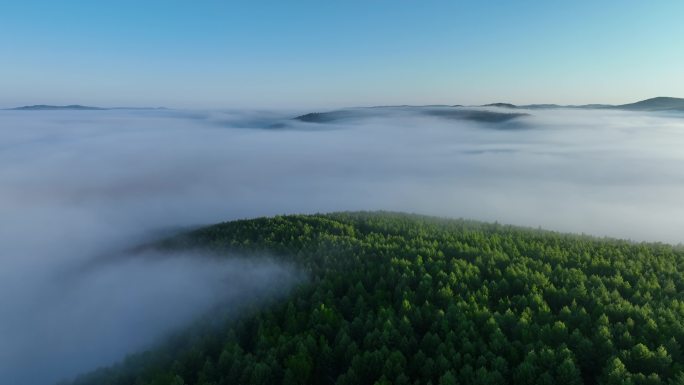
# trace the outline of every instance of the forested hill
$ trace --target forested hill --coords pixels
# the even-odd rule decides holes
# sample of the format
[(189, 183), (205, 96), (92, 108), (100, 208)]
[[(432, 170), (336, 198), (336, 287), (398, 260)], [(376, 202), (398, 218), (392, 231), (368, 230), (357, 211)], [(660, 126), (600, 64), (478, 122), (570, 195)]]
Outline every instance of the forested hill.
[(309, 275), (309, 280), (285, 300), (213, 327), (198, 327), (157, 349), (129, 357), (124, 363), (80, 377), (75, 384), (422, 384), (684, 384), (684, 276), (684, 251), (666, 245), (633, 243), (474, 222), (389, 213), (339, 213), (327, 215), (289, 216), (238, 221), (211, 226), (164, 242), (160, 248), (206, 248), (221, 254), (236, 250), (257, 258), (265, 252), (298, 263)]

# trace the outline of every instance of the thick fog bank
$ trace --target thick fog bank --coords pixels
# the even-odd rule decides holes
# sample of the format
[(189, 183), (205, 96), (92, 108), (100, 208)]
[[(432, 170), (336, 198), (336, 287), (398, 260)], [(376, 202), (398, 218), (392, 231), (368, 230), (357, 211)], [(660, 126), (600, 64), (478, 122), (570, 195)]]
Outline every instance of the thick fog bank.
[(23, 270), (16, 271), (26, 283), (4, 283), (0, 298), (3, 305), (0, 323), (0, 377), (12, 384), (49, 384), (119, 360), (129, 353), (142, 350), (158, 343), (161, 336), (190, 324), (197, 316), (219, 305), (229, 314), (237, 315), (244, 306), (267, 297), (283, 295), (292, 284), (302, 279), (302, 275), (291, 267), (266, 259), (218, 258), (190, 253), (167, 255), (151, 252), (125, 256), (71, 265), (68, 255), (49, 255), (65, 260), (64, 268)]
[[(237, 218), (286, 213), (370, 209), (409, 211), (651, 241), (682, 242), (684, 225), (684, 115), (600, 110), (517, 110), (514, 117), (505, 109), (447, 110), (454, 107), (433, 107), (425, 109), (393, 108), (337, 114), (333, 118), (294, 120), (307, 112), (127, 110), (95, 111), (0, 111), (0, 367), (0, 378), (11, 378), (13, 384), (40, 384), (122, 358), (125, 353), (137, 350), (221, 300), (268, 290), (272, 282), (290, 282), (286, 267), (273, 264), (246, 267), (239, 262), (207, 262), (202, 258), (128, 259), (64, 278), (69, 268), (91, 263), (93, 257), (128, 249), (163, 229), (196, 225)], [(235, 280), (235, 271), (244, 272), (245, 280)]]

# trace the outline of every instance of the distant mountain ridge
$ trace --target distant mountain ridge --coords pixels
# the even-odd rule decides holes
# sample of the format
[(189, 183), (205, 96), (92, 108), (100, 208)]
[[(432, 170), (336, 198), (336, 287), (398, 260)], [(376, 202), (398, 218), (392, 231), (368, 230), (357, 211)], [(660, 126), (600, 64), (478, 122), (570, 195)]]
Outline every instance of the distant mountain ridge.
[(517, 105), (509, 103), (494, 103), (482, 105), (479, 107), (495, 107), (515, 109), (550, 109), (554, 108), (589, 109), (608, 109), (638, 111), (684, 111), (684, 98), (664, 97), (656, 97), (632, 103), (619, 105), (597, 104), (575, 105), (541, 104)]
[(489, 103), (491, 104), (486, 104), (482, 106), (485, 107), (493, 107), (512, 108), (517, 108), (519, 107), (515, 105), (510, 103)]
[[(358, 111), (365, 108), (378, 109), (424, 109), (433, 108), (437, 109), (446, 108), (492, 107), (508, 109), (604, 109), (638, 111), (684, 111), (684, 98), (666, 97), (655, 97), (648, 99), (621, 105), (597, 104), (574, 105), (540, 104), (517, 105), (503, 102), (491, 103), (477, 106), (453, 105), (397, 105), (347, 108), (329, 112), (319, 113), (315, 112), (298, 116), (293, 119), (308, 122), (327, 122), (341, 119), (355, 115), (348, 110), (354, 110)], [(115, 110), (125, 109), (130, 110), (166, 110), (166, 107), (101, 107), (80, 105), (76, 104), (70, 105), (30, 105), (6, 109), (6, 110), (29, 111), (52, 111), (67, 110), (82, 111)], [(477, 117), (472, 120), (479, 120)]]
[(10, 108), (7, 110), (32, 111), (46, 111), (69, 110), (87, 111), (94, 110), (117, 110), (121, 109), (138, 110), (160, 110), (167, 109), (164, 107), (118, 107), (108, 108), (91, 106), (77, 105), (65, 105), (61, 106), (57, 105), (44, 105), (33, 105)]
[(513, 113), (492, 111), (470, 108), (453, 107), (451, 106), (432, 105), (430, 106), (388, 106), (362, 107), (343, 109), (324, 112), (313, 112), (297, 116), (292, 119), (309, 123), (317, 123), (321, 124), (369, 118), (375, 118), (387, 116), (388, 112), (400, 112), (408, 115), (406, 116), (432, 116), (444, 119), (453, 120), (462, 120), (491, 123), (504, 123), (530, 115), (526, 113)]
[(679, 110), (684, 111), (684, 98), (664, 97), (657, 97), (649, 99), (629, 104), (625, 104), (617, 106), (614, 108), (622, 109), (640, 111), (658, 111)]
[[(657, 97), (633, 103), (620, 105), (593, 104), (579, 105), (538, 104), (518, 105), (500, 102), (477, 106), (447, 105), (427, 105), (423, 106), (403, 105), (347, 108), (325, 112), (313, 112), (294, 117), (294, 120), (311, 123), (330, 123), (343, 120), (378, 117), (383, 115), (387, 111), (403, 111), (449, 119), (467, 120), (492, 123), (500, 123), (510, 121), (530, 115), (518, 110), (563, 109), (586, 109), (644, 111), (684, 111), (684, 99), (669, 97)], [(519, 111), (511, 112), (504, 112), (479, 109), (482, 107), (492, 107), (502, 109), (513, 109)]]
[(29, 110), (33, 111), (40, 110), (106, 110), (106, 108), (78, 105), (67, 105), (63, 106), (51, 105), (32, 105), (28, 106), (24, 106), (9, 109), (11, 110)]

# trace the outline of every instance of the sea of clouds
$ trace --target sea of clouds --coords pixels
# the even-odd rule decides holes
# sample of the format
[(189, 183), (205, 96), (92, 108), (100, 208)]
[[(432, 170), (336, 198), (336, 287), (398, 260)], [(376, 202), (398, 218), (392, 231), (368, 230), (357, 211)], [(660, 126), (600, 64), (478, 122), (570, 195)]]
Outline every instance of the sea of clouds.
[[(167, 110), (46, 111), (0, 111), (0, 377), (17, 385), (49, 383), (120, 359), (155, 342), (163, 334), (180, 327), (217, 303), (279, 291), (298, 281), (295, 269), (270, 260), (248, 262), (237, 257), (219, 260), (193, 254), (126, 259), (100, 264), (92, 262), (103, 255), (122, 253), (139, 244), (188, 227), (239, 218), (288, 213), (308, 213), (344, 210), (394, 210), (474, 219), (645, 241), (683, 242), (684, 238), (684, 114), (600, 110), (558, 109), (523, 111), (529, 114), (504, 122), (452, 118), (411, 108), (385, 108), (322, 123), (291, 120), (302, 111), (189, 111)], [(488, 109), (502, 114), (511, 111)]]

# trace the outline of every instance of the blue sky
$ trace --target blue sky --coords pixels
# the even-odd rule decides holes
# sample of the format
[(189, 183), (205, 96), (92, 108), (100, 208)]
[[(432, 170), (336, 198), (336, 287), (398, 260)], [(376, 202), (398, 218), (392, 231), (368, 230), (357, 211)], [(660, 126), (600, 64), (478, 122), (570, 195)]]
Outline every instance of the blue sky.
[(517, 103), (622, 103), (655, 96), (684, 96), (684, 1), (393, 1), (377, 0), (355, 1), (188, 1), (68, 1), (0, 0), (0, 106), (74, 103), (109, 106), (234, 107), (323, 107), (389, 104), (471, 104), (502, 101)]

